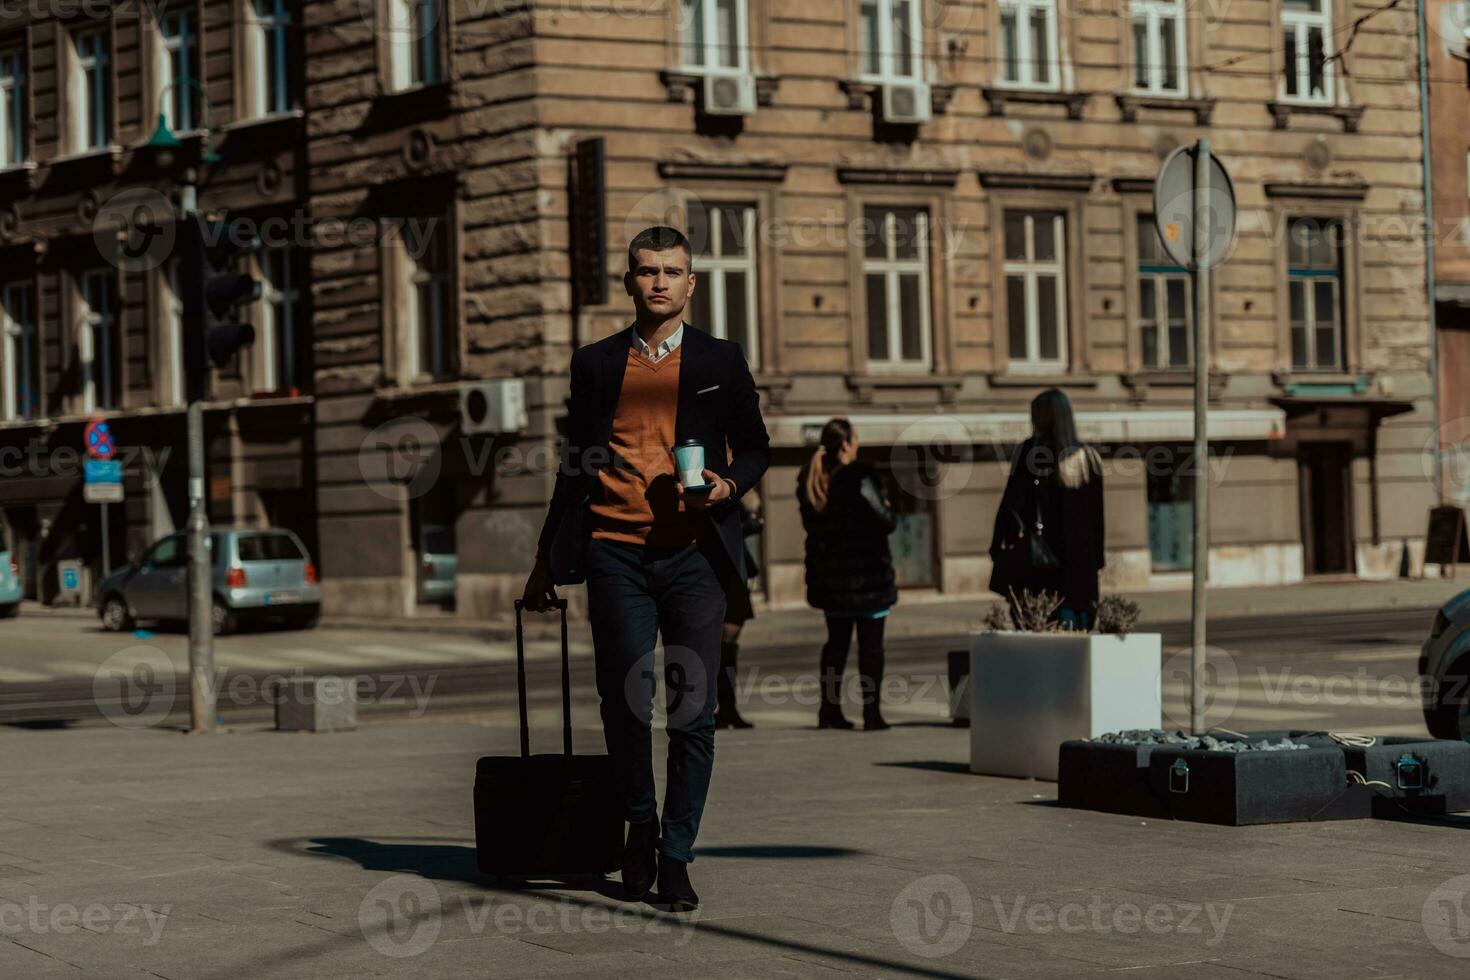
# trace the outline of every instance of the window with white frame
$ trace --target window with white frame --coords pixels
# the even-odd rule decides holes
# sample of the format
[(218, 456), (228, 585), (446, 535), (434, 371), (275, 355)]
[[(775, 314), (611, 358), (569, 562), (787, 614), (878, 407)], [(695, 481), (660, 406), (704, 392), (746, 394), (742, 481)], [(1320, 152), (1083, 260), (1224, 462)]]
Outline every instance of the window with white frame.
[(258, 391), (287, 391), (297, 386), (297, 369), (295, 353), (299, 291), (294, 266), (294, 252), (288, 247), (262, 248), (258, 254), (261, 285), (259, 328), (255, 345), (257, 370), (254, 386)]
[(11, 50), (0, 54), (0, 166), (18, 166), (26, 161), (28, 124), (25, 95), (25, 61), (23, 51)]
[(183, 305), (180, 279), (180, 264), (178, 258), (170, 258), (162, 268), (163, 277), (160, 309), (162, 316), (159, 326), (162, 335), (160, 345), (161, 357), (165, 359), (161, 372), (160, 400), (164, 406), (177, 406), (185, 404), (183, 341)]
[(81, 411), (86, 412), (98, 409), (119, 407), (121, 398), (118, 328), (118, 304), (116, 270), (108, 268), (91, 270), (82, 274), (78, 283), (81, 311), (77, 340), (78, 360), (81, 382)]
[(1333, 74), (1331, 62), (1331, 15), (1330, 0), (1281, 0), (1283, 48), (1283, 70), (1282, 93), (1284, 98), (1299, 102), (1331, 103), (1333, 99)]
[(930, 332), (931, 326), (929, 248), (929, 215), (924, 209), (909, 207), (865, 207), (864, 212), (865, 251), (863, 261), (867, 331), (867, 358), (870, 366), (924, 367), (930, 363)]
[(1163, 370), (1187, 367), (1191, 364), (1192, 338), (1191, 283), (1188, 270), (1174, 262), (1163, 247), (1152, 214), (1141, 214), (1136, 218), (1138, 310), (1137, 315), (1142, 364), (1145, 369)]
[(696, 202), (690, 206), (688, 220), (689, 237), (697, 252), (693, 265), (697, 278), (690, 311), (691, 324), (716, 336), (739, 343), (748, 362), (753, 368), (758, 364), (757, 319), (757, 272), (755, 246), (757, 210), (749, 204), (707, 204)]
[(1004, 269), (1010, 365), (1016, 367), (1062, 370), (1066, 365), (1066, 357), (1065, 217), (1061, 212), (1008, 210), (1004, 217)]
[(246, 95), (249, 116), (258, 117), (287, 112), (293, 107), (290, 86), (289, 53), (290, 49), (289, 34), (293, 23), (288, 0), (248, 0), (250, 15), (246, 28), (245, 45), (245, 63)]
[(748, 21), (746, 0), (680, 0), (681, 61), (684, 67), (701, 71), (741, 73), (748, 71)]
[(68, 101), (70, 105), (71, 137), (71, 152), (80, 152), (107, 147), (110, 135), (110, 71), (107, 32), (101, 28), (81, 31), (72, 36)]
[(1333, 219), (1293, 218), (1288, 227), (1287, 267), (1292, 364), (1293, 368), (1311, 370), (1339, 370), (1343, 368), (1343, 311), (1342, 222)]
[(448, 219), (442, 216), (404, 218), (397, 240), (392, 243), (389, 258), (395, 265), (397, 303), (396, 312), (403, 327), (400, 350), (404, 361), (403, 381), (409, 383), (419, 378), (442, 378), (450, 373), (453, 362), (451, 322)]
[(1001, 0), (999, 5), (1001, 81), (1012, 86), (1048, 89), (1059, 88), (1059, 53), (1056, 0)]
[(920, 6), (921, 0), (860, 0), (860, 41), (861, 73), (864, 78), (879, 81), (891, 79), (916, 79), (921, 77), (923, 28)]
[(440, 82), (440, 19), (441, 0), (383, 0), (386, 4), (389, 88), (397, 90)]
[(202, 124), (199, 111), (198, 40), (193, 10), (186, 9), (167, 13), (159, 18), (156, 70), (158, 92), (163, 101), (160, 107), (172, 131), (185, 132), (199, 129)]
[(1133, 84), (1136, 91), (1174, 96), (1185, 91), (1185, 14), (1183, 0), (1132, 0), (1131, 11), (1134, 68)]
[(31, 419), (39, 416), (39, 347), (36, 328), (33, 283), (28, 282), (7, 282), (0, 290), (0, 327), (3, 331), (3, 345), (0, 349), (3, 362), (3, 389), (0, 393), (3, 398), (3, 419), (8, 420)]

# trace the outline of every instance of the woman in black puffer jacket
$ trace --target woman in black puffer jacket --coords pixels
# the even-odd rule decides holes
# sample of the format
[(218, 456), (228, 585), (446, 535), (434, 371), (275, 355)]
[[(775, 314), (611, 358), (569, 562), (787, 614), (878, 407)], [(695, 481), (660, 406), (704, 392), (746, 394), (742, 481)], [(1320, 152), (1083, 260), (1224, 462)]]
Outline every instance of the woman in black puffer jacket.
[(848, 420), (835, 417), (824, 426), (819, 447), (798, 476), (797, 497), (806, 534), (805, 565), (808, 603), (826, 614), (828, 637), (820, 658), (821, 704), (818, 721), (820, 728), (853, 728), (842, 714), (841, 683), (853, 631), (858, 636), (858, 662), (865, 731), (888, 728), (882, 717), (880, 693), (884, 667), (883, 633), (887, 614), (898, 598), (888, 538), (898, 519), (872, 466), (856, 462), (857, 441)]

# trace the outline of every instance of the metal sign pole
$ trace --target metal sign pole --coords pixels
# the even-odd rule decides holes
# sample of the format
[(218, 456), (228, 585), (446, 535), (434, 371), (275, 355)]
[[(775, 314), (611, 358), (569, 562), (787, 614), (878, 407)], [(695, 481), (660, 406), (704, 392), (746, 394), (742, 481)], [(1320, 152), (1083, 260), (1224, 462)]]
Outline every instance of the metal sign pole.
[(98, 505), (100, 510), (101, 555), (103, 576), (109, 575), (111, 571), (110, 554), (109, 510), (109, 503), (103, 502)]
[[(208, 524), (205, 495), (205, 459), (203, 391), (197, 386), (191, 391), (186, 414), (189, 512), (187, 521), (190, 697), (191, 733), (207, 733), (213, 730), (216, 713), (212, 602), (212, 563), (208, 545)], [(182, 188), (182, 210), (185, 221), (194, 222), (197, 209), (197, 192), (191, 174)], [(201, 324), (185, 323), (184, 330), (200, 330)], [(188, 247), (200, 248), (203, 244), (190, 237)]]
[(1211, 275), (1209, 258), (1211, 222), (1209, 199), (1210, 163), (1210, 140), (1201, 138), (1196, 145), (1194, 168), (1193, 274), (1195, 326), (1194, 456), (1196, 469), (1194, 487), (1193, 532), (1192, 627), (1190, 716), (1192, 733), (1203, 734), (1205, 653), (1206, 647), (1206, 585), (1208, 566), (1208, 447), (1207, 424), (1210, 342), (1210, 308), (1209, 299)]

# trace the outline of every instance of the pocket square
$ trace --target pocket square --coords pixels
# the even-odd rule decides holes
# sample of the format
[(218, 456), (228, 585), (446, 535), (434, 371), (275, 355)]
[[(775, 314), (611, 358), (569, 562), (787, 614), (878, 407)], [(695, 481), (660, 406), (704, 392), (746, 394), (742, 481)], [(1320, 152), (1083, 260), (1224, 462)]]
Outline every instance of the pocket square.
[(704, 394), (716, 390), (721, 386), (717, 384), (697, 391), (696, 394)]

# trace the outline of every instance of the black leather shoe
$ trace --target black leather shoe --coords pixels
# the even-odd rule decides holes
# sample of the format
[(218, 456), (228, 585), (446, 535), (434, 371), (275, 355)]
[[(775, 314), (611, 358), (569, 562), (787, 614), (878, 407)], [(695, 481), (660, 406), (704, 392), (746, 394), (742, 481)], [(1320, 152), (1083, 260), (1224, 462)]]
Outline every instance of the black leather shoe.
[(630, 897), (635, 899), (644, 897), (653, 887), (657, 870), (657, 849), (659, 838), (659, 823), (656, 818), (645, 822), (630, 824), (622, 855), (621, 870), (623, 887)]
[(688, 912), (699, 908), (699, 899), (690, 882), (686, 863), (660, 853), (658, 859), (658, 884), (657, 893), (660, 904), (667, 905), (672, 912)]
[(841, 729), (845, 730), (855, 728), (854, 724), (843, 716), (840, 709), (819, 711), (818, 724), (818, 729)]

